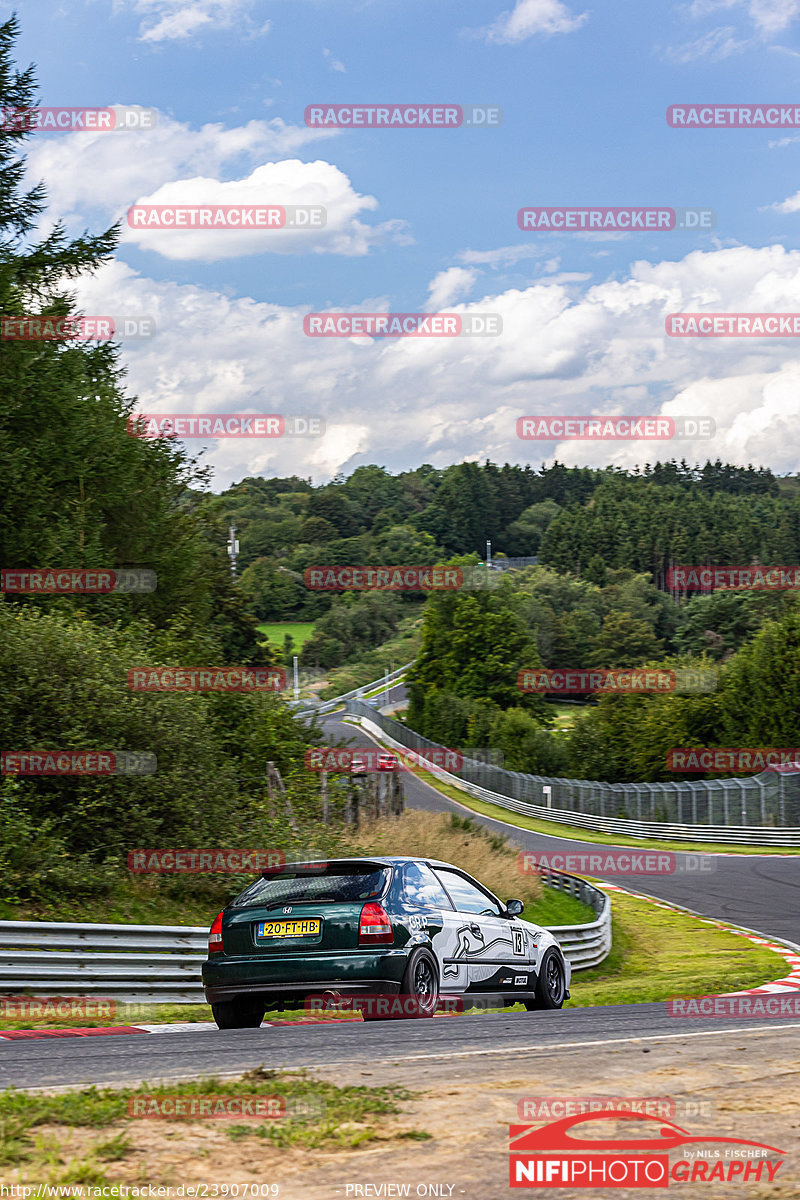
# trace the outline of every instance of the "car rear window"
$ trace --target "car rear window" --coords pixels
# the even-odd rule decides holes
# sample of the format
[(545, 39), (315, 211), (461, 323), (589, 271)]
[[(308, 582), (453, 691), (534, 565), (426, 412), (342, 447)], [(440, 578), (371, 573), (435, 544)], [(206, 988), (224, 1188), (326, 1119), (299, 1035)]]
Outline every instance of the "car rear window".
[(289, 870), (271, 873), (252, 884), (233, 901), (233, 907), (268, 906), (274, 905), (329, 902), (338, 903), (375, 899), (383, 894), (389, 880), (390, 868), (362, 868), (332, 867), (323, 874), (311, 874)]

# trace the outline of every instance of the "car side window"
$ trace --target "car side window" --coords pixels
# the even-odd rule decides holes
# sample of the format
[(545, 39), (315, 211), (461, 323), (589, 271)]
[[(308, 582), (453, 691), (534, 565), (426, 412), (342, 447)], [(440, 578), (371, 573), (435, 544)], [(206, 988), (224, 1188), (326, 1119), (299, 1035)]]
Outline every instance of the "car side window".
[(444, 885), (452, 899), (457, 910), (470, 913), (503, 916), (502, 911), (496, 901), (474, 884), (455, 872), (444, 869), (437, 869), (435, 873)]
[(411, 906), (422, 908), (438, 908), (452, 911), (452, 904), (435, 875), (426, 865), (418, 863), (407, 863), (404, 869), (403, 878), (402, 901)]

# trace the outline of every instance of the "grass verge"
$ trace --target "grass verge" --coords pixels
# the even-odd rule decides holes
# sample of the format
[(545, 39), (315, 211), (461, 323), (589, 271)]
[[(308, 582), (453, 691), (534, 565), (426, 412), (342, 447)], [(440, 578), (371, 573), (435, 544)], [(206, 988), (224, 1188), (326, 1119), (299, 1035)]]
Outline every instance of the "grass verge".
[(751, 942), (739, 934), (720, 930), (714, 925), (692, 915), (664, 909), (633, 896), (615, 892), (612, 896), (612, 951), (605, 963), (574, 975), (573, 999), (567, 1005), (581, 1007), (652, 1002), (679, 996), (717, 994), (758, 986), (787, 974), (786, 962), (781, 955)]
[[(152, 1179), (152, 1163), (160, 1148), (170, 1153), (181, 1130), (196, 1139), (200, 1130), (221, 1130), (228, 1140), (260, 1139), (279, 1149), (290, 1148), (337, 1150), (352, 1149), (370, 1141), (400, 1138), (427, 1139), (426, 1131), (394, 1127), (386, 1119), (400, 1114), (399, 1102), (412, 1095), (401, 1087), (340, 1086), (308, 1077), (304, 1072), (275, 1072), (260, 1067), (231, 1082), (210, 1078), (170, 1085), (108, 1089), (88, 1088), (52, 1095), (6, 1090), (0, 1094), (0, 1165), (5, 1179), (13, 1168), (16, 1182), (25, 1183), (34, 1171), (37, 1183), (110, 1183), (108, 1163), (117, 1162), (117, 1180)], [(210, 1120), (191, 1115), (150, 1120), (131, 1114), (137, 1110), (152, 1115), (179, 1098), (187, 1109), (199, 1098), (212, 1097), (216, 1110), (232, 1114)], [(279, 1116), (235, 1121), (236, 1100), (259, 1096)], [(66, 1158), (67, 1150), (77, 1150), (79, 1157)]]

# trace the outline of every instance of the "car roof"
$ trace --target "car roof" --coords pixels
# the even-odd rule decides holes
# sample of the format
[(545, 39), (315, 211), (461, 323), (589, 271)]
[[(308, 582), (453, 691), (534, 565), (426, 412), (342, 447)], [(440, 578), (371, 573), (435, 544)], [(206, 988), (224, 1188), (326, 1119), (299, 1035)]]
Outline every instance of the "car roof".
[[(452, 864), (423, 856), (399, 856), (364, 855), (356, 857), (338, 857), (326, 860), (332, 866), (348, 864), (370, 863), (389, 866), (413, 862), (427, 863), (433, 866), (461, 870)], [(286, 867), (303, 865), (306, 861), (311, 863), (324, 860), (287, 860)]]

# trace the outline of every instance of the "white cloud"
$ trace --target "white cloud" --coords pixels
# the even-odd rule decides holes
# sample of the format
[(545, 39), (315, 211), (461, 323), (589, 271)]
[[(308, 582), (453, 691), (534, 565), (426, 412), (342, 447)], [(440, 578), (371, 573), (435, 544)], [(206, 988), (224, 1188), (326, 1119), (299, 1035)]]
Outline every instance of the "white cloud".
[(284, 229), (251, 228), (247, 229), (206, 228), (158, 229), (125, 226), (122, 240), (156, 252), (169, 259), (210, 261), (259, 253), (299, 254), (311, 252), (358, 256), (367, 254), (372, 246), (391, 238), (406, 239), (403, 222), (395, 220), (369, 226), (359, 219), (360, 214), (378, 209), (377, 199), (354, 192), (348, 177), (335, 166), (322, 160), (305, 163), (295, 158), (258, 166), (248, 177), (227, 182), (204, 176), (169, 183), (138, 199), (136, 205), (179, 206), (211, 205), (250, 206), (323, 206), (327, 220), (322, 228)]
[(329, 61), (330, 68), (334, 71), (342, 73), (346, 73), (346, 69), (343, 63), (339, 60), (332, 56), (332, 52), (328, 49), (324, 49), (323, 54)]
[[(302, 327), (303, 310), (226, 296), (198, 286), (151, 281), (118, 261), (80, 284), (81, 304), (87, 314), (152, 314), (159, 332), (151, 341), (123, 344), (129, 390), (138, 394), (140, 411), (309, 413), (323, 416), (329, 433), (320, 440), (218, 441), (207, 458), (216, 468), (215, 488), (254, 472), (324, 476), (376, 460), (395, 470), (427, 461), (439, 467), (464, 458), (538, 462), (554, 454), (567, 463), (631, 465), (674, 455), (768, 464), (778, 472), (800, 471), (800, 447), (795, 436), (800, 349), (794, 339), (667, 338), (664, 317), (677, 311), (800, 312), (800, 252), (775, 247), (696, 251), (677, 261), (635, 262), (626, 277), (576, 289), (575, 282), (549, 279), (454, 306), (460, 312), (498, 312), (504, 320), (501, 337), (390, 340), (305, 338)], [(522, 414), (601, 413), (711, 415), (719, 426), (716, 440), (667, 443), (531, 443), (517, 440), (514, 421)]]
[(705, 58), (713, 62), (720, 61), (746, 49), (752, 43), (735, 37), (735, 28), (731, 26), (717, 28), (691, 42), (667, 49), (666, 56), (676, 63), (683, 64)]
[(780, 202), (764, 207), (773, 209), (784, 214), (791, 214), (800, 210), (800, 190), (791, 196)]
[(687, 9), (689, 16), (696, 19), (705, 17), (720, 11), (728, 11), (737, 10), (744, 11), (753, 24), (758, 35), (763, 38), (768, 38), (785, 30), (800, 14), (800, 0), (695, 0)]
[(800, 14), (800, 0), (749, 0), (747, 7), (750, 16), (759, 32), (766, 37), (784, 31)]
[(590, 13), (574, 14), (559, 0), (518, 0), (513, 10), (501, 13), (493, 24), (481, 30), (473, 31), (490, 42), (503, 44), (518, 43), (538, 34), (549, 35), (573, 32), (582, 26)]
[(459, 267), (452, 267), (439, 273), (430, 284), (428, 299), (425, 311), (442, 311), (455, 302), (468, 295), (478, 277), (477, 271)]
[(126, 5), (143, 18), (140, 28), (140, 40), (153, 43), (187, 39), (207, 32), (233, 28), (251, 35), (255, 32), (266, 33), (269, 29), (269, 21), (256, 28), (249, 16), (256, 0), (117, 0), (117, 9)]
[(460, 261), (468, 264), (498, 266), (512, 265), (522, 259), (542, 257), (546, 252), (543, 248), (532, 243), (497, 248), (485, 251), (466, 250), (459, 252), (457, 256)]
[(231, 129), (212, 122), (196, 130), (158, 112), (153, 130), (109, 132), (83, 132), (32, 138), (27, 149), (29, 181), (46, 180), (49, 203), (60, 216), (67, 217), (97, 212), (114, 219), (140, 196), (176, 179), (201, 175), (220, 176), (226, 169), (242, 164), (255, 165), (270, 157), (296, 153), (306, 145), (337, 132), (286, 125), (281, 119), (253, 120)]

